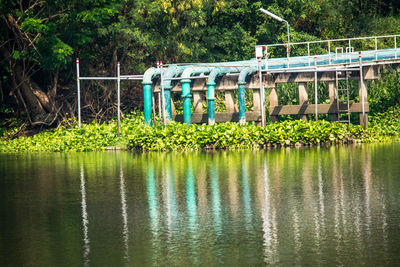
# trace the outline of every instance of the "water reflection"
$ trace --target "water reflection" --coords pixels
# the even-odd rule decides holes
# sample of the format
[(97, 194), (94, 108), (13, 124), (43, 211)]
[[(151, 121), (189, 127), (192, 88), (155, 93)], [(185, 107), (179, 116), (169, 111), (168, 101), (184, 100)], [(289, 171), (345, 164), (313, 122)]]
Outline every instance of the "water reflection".
[(122, 233), (124, 246), (124, 258), (127, 260), (129, 257), (129, 249), (128, 245), (129, 241), (129, 235), (128, 220), (127, 205), (125, 189), (125, 181), (122, 166), (120, 163), (120, 185), (121, 205), (121, 211), (122, 215), (123, 227)]
[(88, 234), (88, 224), (89, 224), (87, 211), (86, 194), (86, 193), (84, 171), (83, 163), (82, 165), (81, 163), (80, 172), (80, 180), (81, 202), (82, 223), (83, 233), (83, 242), (84, 240), (83, 253), (84, 265), (87, 266), (89, 265), (90, 242)]
[[(24, 175), (15, 167), (15, 184), (1, 184), (0, 189), (9, 188), (17, 198), (9, 198), (10, 205), (0, 206), (7, 219), (0, 221), (3, 240), (15, 240), (23, 236), (33, 237), (9, 248), (10, 253), (29, 250), (23, 257), (37, 266), (78, 265), (89, 265), (119, 266), (126, 264), (138, 266), (159, 265), (185, 266), (198, 265), (258, 266), (267, 265), (317, 265), (395, 265), (400, 263), (398, 253), (400, 241), (399, 228), (400, 222), (398, 197), (400, 189), (398, 160), (388, 163), (387, 153), (372, 147), (352, 148), (332, 148), (319, 149), (286, 149), (263, 152), (238, 152), (138, 155), (129, 153), (115, 154), (86, 154), (73, 160), (67, 157), (58, 159), (61, 167), (50, 166), (55, 175), (49, 180), (49, 173), (41, 170), (41, 165), (32, 164), (35, 177), (26, 185), (27, 180), (17, 180)], [(18, 214), (15, 224), (3, 225), (14, 218), (9, 214)], [(0, 265), (11, 265), (3, 262), (5, 257), (0, 257)], [(9, 247), (1, 246), (0, 256), (6, 255), (1, 251)], [(25, 220), (20, 219), (24, 214), (30, 214)], [(399, 153), (390, 154), (395, 159)], [(74, 180), (68, 177), (73, 172)], [(35, 196), (40, 191), (40, 200)], [(32, 255), (45, 255), (37, 258)]]

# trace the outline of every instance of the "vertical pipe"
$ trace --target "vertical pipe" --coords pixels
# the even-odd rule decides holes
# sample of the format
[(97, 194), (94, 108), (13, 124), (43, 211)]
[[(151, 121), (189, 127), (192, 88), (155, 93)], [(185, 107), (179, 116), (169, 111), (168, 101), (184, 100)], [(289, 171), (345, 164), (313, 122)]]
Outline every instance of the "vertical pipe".
[(377, 60), (378, 59), (377, 52), (377, 37), (375, 37), (375, 59)]
[(117, 113), (118, 123), (117, 121), (118, 126), (117, 135), (119, 138), (120, 134), (120, 62), (118, 62), (117, 65)]
[(262, 82), (262, 75), (261, 62), (261, 58), (259, 58), (258, 61), (259, 76), (260, 84), (260, 103), (261, 121), (262, 127), (265, 127), (265, 113), (264, 102), (265, 104), (264, 97), (264, 88)]
[(310, 44), (311, 43), (307, 42), (307, 49), (308, 55), (308, 59), (309, 67), (311, 65), (310, 60)]
[(145, 124), (151, 126), (152, 124), (152, 119), (151, 94), (152, 88), (151, 90), (152, 83), (150, 82), (146, 82), (148, 83), (143, 82), (143, 88), (144, 106), (144, 112)]
[(245, 86), (246, 82), (238, 82), (238, 93), (239, 111), (239, 124), (241, 125), (245, 125), (246, 120), (245, 113)]
[(191, 80), (189, 79), (183, 79), (181, 80), (182, 88), (183, 108), (183, 111), (184, 123), (189, 124), (187, 125), (191, 124), (191, 97), (190, 90)]
[(315, 87), (314, 85), (315, 89), (315, 111), (316, 121), (318, 121), (318, 95), (317, 88), (318, 90), (317, 83), (317, 57), (315, 54), (314, 58), (315, 64), (314, 63), (315, 67)]
[(395, 59), (397, 59), (397, 36), (395, 36), (394, 39), (395, 53)]
[(80, 80), (79, 63), (79, 58), (76, 59), (77, 73), (77, 98), (78, 104), (77, 102), (78, 108), (78, 125), (80, 129), (81, 127), (81, 111), (80, 94)]
[(208, 90), (207, 94), (208, 106), (208, 124), (210, 125), (214, 125), (215, 123), (215, 87), (216, 83), (212, 82), (214, 83), (209, 82), (208, 84), (207, 82)]

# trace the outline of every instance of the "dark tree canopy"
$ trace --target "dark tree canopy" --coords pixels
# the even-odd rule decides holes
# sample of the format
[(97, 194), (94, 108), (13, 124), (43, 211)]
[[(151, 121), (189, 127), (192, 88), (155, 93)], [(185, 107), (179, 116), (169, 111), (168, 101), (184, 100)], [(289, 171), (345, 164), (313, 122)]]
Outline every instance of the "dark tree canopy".
[[(255, 44), (285, 42), (286, 38), (285, 26), (259, 12), (261, 6), (288, 20), (291, 26), (291, 37), (293, 41), (391, 34), (400, 33), (400, 2), (376, 0), (358, 1), (328, 0), (267, 0), (263, 1), (243, 0), (103, 0), (99, 1), (91, 0), (70, 1), (62, 0), (0, 0), (0, 54), (1, 60), (0, 73), (1, 104), (27, 116), (31, 124), (54, 124), (70, 114), (75, 114), (76, 106), (75, 73), (74, 59), (79, 56), (86, 67), (82, 70), (84, 75), (114, 75), (117, 61), (121, 61), (124, 73), (142, 73), (158, 59), (162, 59), (166, 62), (208, 62), (241, 60), (253, 57)], [(114, 115), (114, 86), (110, 84), (88, 84), (83, 92), (84, 112), (88, 119)], [(140, 84), (130, 84), (122, 88), (125, 95), (124, 110), (140, 108)]]

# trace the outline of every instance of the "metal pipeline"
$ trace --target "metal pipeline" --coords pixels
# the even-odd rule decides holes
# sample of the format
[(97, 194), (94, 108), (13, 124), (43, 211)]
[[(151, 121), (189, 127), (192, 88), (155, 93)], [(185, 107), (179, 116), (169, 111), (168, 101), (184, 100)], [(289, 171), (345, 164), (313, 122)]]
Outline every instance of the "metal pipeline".
[(215, 124), (215, 87), (216, 83), (215, 81), (218, 76), (228, 73), (237, 73), (241, 71), (241, 70), (246, 67), (216, 67), (211, 71), (209, 75), (207, 84), (208, 88), (207, 98), (208, 102), (208, 124), (211, 125)]
[(245, 112), (246, 112), (245, 107), (245, 92), (246, 76), (253, 73), (257, 71), (257, 66), (250, 66), (252, 67), (247, 67), (241, 70), (238, 80), (238, 92), (239, 112), (239, 123), (240, 125), (244, 125), (246, 121)]
[(160, 74), (160, 69), (158, 69), (153, 67), (148, 69), (147, 69), (145, 73), (144, 74), (142, 83), (143, 87), (144, 107), (144, 112), (145, 124), (151, 126), (152, 124), (152, 80), (155, 76)]
[(183, 72), (181, 76), (182, 79), (180, 80), (182, 87), (183, 108), (184, 122), (184, 123), (189, 124), (191, 124), (191, 100), (190, 87), (191, 81), (190, 77), (194, 74), (208, 73), (213, 69), (210, 67), (197, 67), (191, 66), (193, 67), (186, 68)]
[(164, 100), (165, 106), (164, 104), (166, 121), (168, 123), (173, 120), (172, 119), (171, 98), (172, 81), (168, 78), (173, 78), (177, 76), (183, 72), (187, 67), (188, 66), (184, 66), (170, 65), (167, 69), (163, 74), (164, 83)]

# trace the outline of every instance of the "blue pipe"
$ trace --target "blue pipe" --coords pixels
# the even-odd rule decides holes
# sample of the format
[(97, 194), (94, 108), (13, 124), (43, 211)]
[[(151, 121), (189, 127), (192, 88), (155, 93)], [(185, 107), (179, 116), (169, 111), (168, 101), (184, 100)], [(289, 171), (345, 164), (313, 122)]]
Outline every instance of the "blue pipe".
[(152, 81), (153, 77), (159, 74), (160, 74), (160, 69), (153, 68), (149, 68), (144, 74), (143, 80), (142, 83), (143, 87), (144, 107), (144, 112), (145, 124), (151, 126), (152, 124)]
[(218, 76), (228, 73), (237, 73), (241, 71), (244, 67), (216, 67), (211, 71), (209, 75), (207, 84), (208, 88), (208, 99), (207, 97), (208, 103), (208, 121), (209, 125), (211, 125), (215, 124), (215, 85), (216, 85), (215, 81)]
[[(167, 123), (168, 123), (173, 120), (172, 119), (171, 98), (172, 81), (170, 80), (164, 80), (164, 92), (165, 114)], [(163, 74), (163, 78), (171, 78), (175, 77), (180, 74), (183, 70), (187, 68), (187, 66), (184, 66), (170, 65), (167, 69)]]
[(248, 75), (253, 73), (257, 70), (257, 66), (253, 66), (242, 69), (239, 75), (238, 82), (238, 92), (239, 112), (239, 124), (243, 126), (246, 122), (245, 112), (245, 88), (246, 82), (245, 80)]
[(186, 69), (182, 73), (181, 77), (182, 79), (180, 81), (182, 85), (183, 110), (184, 119), (184, 123), (189, 124), (191, 124), (191, 99), (190, 88), (191, 80), (190, 78), (192, 74), (207, 73), (211, 71), (211, 67), (190, 67)]

